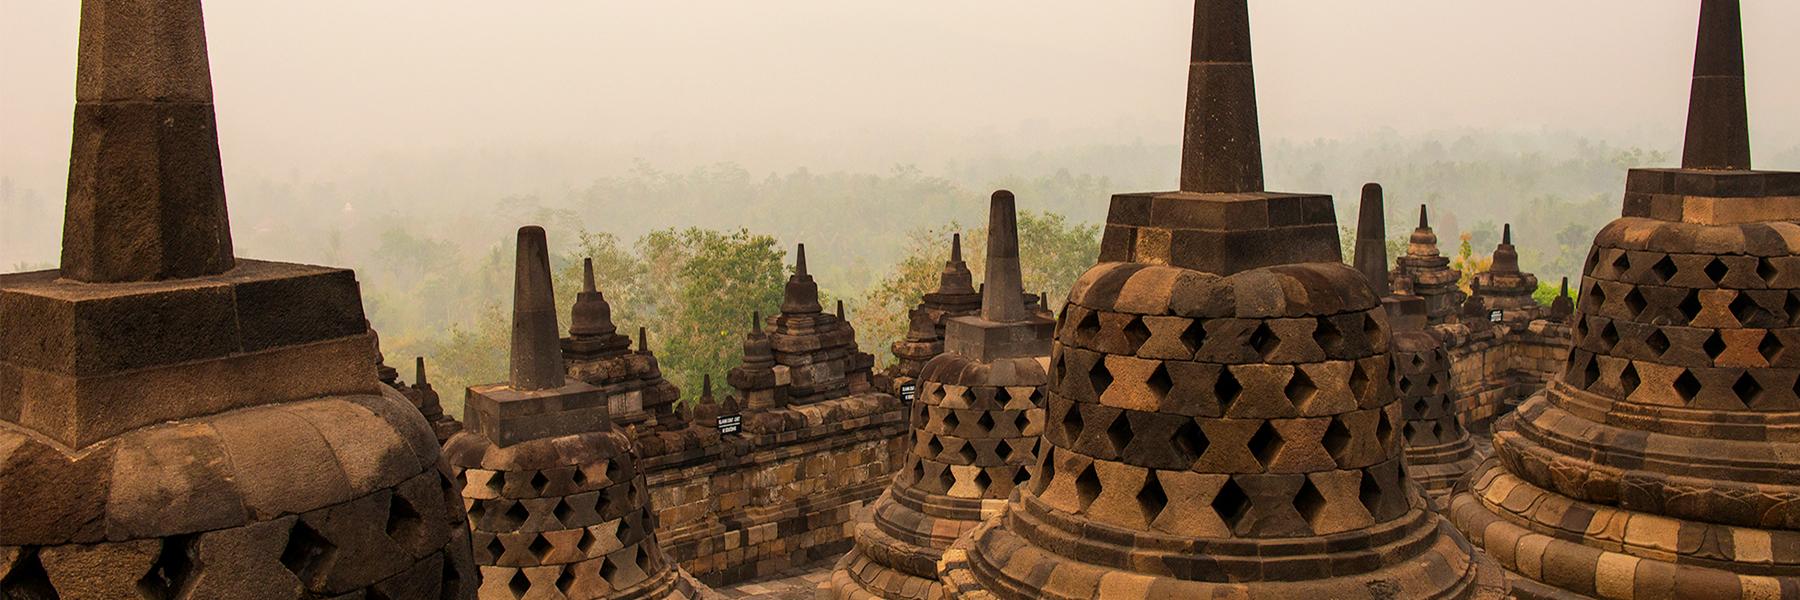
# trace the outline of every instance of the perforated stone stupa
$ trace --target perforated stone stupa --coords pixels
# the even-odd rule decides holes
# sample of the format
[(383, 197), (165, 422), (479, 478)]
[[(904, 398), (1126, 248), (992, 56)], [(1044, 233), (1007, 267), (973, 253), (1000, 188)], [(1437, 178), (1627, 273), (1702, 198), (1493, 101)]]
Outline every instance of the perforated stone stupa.
[(89, 0), (82, 2), (73, 143), (60, 270), (0, 275), (0, 598), (314, 598), (346, 596), (427, 599), (471, 597), (474, 579), (460, 511), (428, 425), (403, 397), (378, 381), (375, 339), (365, 322), (357, 280), (349, 270), (234, 258), (228, 222), (200, 0)]
[(1470, 546), (1433, 512), (1402, 466), (1402, 412), (1391, 391), (1387, 319), (1367, 280), (1342, 262), (1330, 197), (1265, 192), (1263, 186), (1246, 0), (1200, 0), (1196, 4), (1181, 192), (1114, 196), (1098, 263), (1077, 282), (1058, 326), (1037, 476), (1012, 499), (1002, 516), (986, 522), (947, 551), (939, 573), (954, 596), (972, 598), (1456, 598), (1488, 593)]
[(606, 392), (564, 373), (544, 230), (532, 225), (519, 230), (516, 262), (510, 378), (506, 383), (470, 387), (466, 395), (466, 430), (451, 439), (443, 451), (462, 485), (476, 563), (481, 567), (481, 599), (581, 598), (585, 599), (696, 598), (711, 592), (683, 572), (665, 555), (656, 538), (657, 519), (648, 501), (647, 484), (633, 452), (631, 438), (611, 423)]
[(887, 492), (873, 504), (870, 517), (856, 525), (856, 547), (839, 562), (823, 588), (822, 596), (833, 598), (884, 598), (894, 600), (943, 598), (945, 591), (937, 579), (937, 564), (944, 550), (961, 535), (1000, 510), (1014, 490), (1029, 479), (1043, 420), (1041, 404), (1047, 383), (1053, 321), (1027, 309), (1022, 299), (1015, 202), (1011, 192), (999, 191), (992, 198), (988, 231), (985, 295), (979, 314), (953, 317), (946, 322), (948, 351), (933, 358), (920, 372), (919, 398), (912, 406), (912, 436), (907, 458)]
[(1511, 572), (1522, 598), (1800, 598), (1800, 405), (1795, 382), (1800, 367), (1800, 206), (1800, 173), (1751, 171), (1739, 3), (1733, 0), (1702, 0), (1683, 168), (1632, 170), (1627, 177), (1623, 215), (1598, 232), (1584, 270), (1575, 344), (1564, 372), (1500, 423), (1494, 437), (1494, 457), (1477, 468), (1449, 504), (1452, 521)]

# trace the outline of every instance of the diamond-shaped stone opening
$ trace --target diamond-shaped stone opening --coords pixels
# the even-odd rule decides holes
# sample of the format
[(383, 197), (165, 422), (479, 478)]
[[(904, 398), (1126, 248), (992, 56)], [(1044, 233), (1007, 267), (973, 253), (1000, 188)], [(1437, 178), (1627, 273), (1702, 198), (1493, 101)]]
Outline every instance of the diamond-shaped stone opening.
[(1424, 399), (1419, 399), (1413, 403), (1412, 408), (1413, 412), (1413, 416), (1422, 417), (1426, 414), (1430, 407), (1428, 401)]
[(1359, 501), (1368, 511), (1372, 515), (1379, 519), (1380, 515), (1379, 508), (1381, 504), (1384, 491), (1371, 472), (1364, 470), (1359, 489)]
[(1181, 452), (1185, 461), (1190, 463), (1203, 455), (1209, 445), (1209, 441), (1203, 431), (1193, 419), (1186, 419), (1173, 433), (1172, 442), (1177, 450)]
[(1076, 490), (1080, 504), (1080, 509), (1085, 510), (1096, 499), (1101, 492), (1101, 484), (1094, 467), (1090, 464), (1078, 474), (1075, 483)]
[(1174, 385), (1173, 381), (1164, 364), (1159, 362), (1146, 381), (1146, 386), (1159, 401), (1167, 397)]
[(1065, 413), (1061, 423), (1065, 434), (1065, 439), (1072, 445), (1079, 439), (1083, 432), (1084, 426), (1084, 419), (1081, 413), (1081, 404), (1072, 402)]
[(1629, 270), (1630, 266), (1630, 261), (1628, 253), (1621, 251), (1617, 251), (1617, 255), (1611, 264), (1615, 273), (1622, 274)]
[(1635, 318), (1642, 314), (1647, 307), (1647, 301), (1635, 286), (1626, 295), (1623, 300), (1631, 316)]
[(911, 481), (916, 483), (922, 481), (924, 477), (923, 463), (915, 458), (912, 462), (913, 462)]
[(505, 482), (506, 474), (504, 471), (495, 471), (489, 478), (486, 486), (491, 493), (498, 494), (503, 490)]
[(310, 589), (322, 585), (334, 563), (338, 550), (336, 545), (302, 520), (296, 519), (289, 533), (288, 539), (280, 558), (282, 564)]
[(1717, 284), (1725, 277), (1729, 270), (1727, 265), (1717, 258), (1713, 258), (1703, 269), (1705, 273), (1713, 283)]
[(977, 487), (978, 492), (985, 494), (992, 484), (992, 480), (986, 469), (980, 469), (977, 473), (974, 479), (974, 483)]
[(1012, 480), (1014, 487), (1017, 488), (1023, 484), (1030, 480), (1030, 474), (1026, 467), (1022, 466), (1019, 466), (1015, 468)]
[(1251, 452), (1259, 461), (1265, 469), (1275, 460), (1284, 442), (1283, 438), (1270, 422), (1265, 421), (1248, 442), (1248, 447)]
[(573, 587), (576, 579), (573, 571), (566, 567), (559, 576), (555, 584), (559, 592), (567, 595)]
[(655, 571), (655, 562), (651, 554), (647, 549), (645, 544), (639, 544), (637, 548), (636, 559), (636, 563), (641, 570), (647, 573), (651, 573)]
[(1766, 331), (1758, 347), (1758, 351), (1770, 364), (1774, 364), (1784, 348), (1784, 345), (1773, 331)]
[(1744, 372), (1731, 387), (1737, 397), (1747, 405), (1751, 404), (1758, 400), (1763, 392), (1763, 388), (1750, 372)]
[(1658, 278), (1658, 283), (1667, 283), (1677, 274), (1678, 268), (1670, 255), (1664, 255), (1651, 267), (1650, 271)]
[(1431, 424), (1431, 431), (1434, 438), (1440, 440), (1444, 439), (1444, 428), (1441, 422), (1433, 421)]
[(1049, 450), (1045, 449), (1038, 454), (1038, 476), (1033, 480), (1032, 493), (1041, 495), (1048, 486), (1056, 473), (1056, 467)]
[(529, 482), (532, 489), (540, 494), (544, 492), (546, 487), (550, 481), (548, 477), (541, 471), (535, 471)]
[(1762, 317), (1769, 313), (1753, 300), (1749, 294), (1739, 291), (1728, 307), (1739, 323), (1746, 326), (1752, 326), (1760, 323)]
[(927, 396), (931, 399), (931, 403), (941, 405), (946, 393), (943, 385), (939, 384), (927, 384)]
[(1251, 499), (1232, 479), (1227, 479), (1210, 504), (1212, 508), (1222, 521), (1231, 529), (1236, 529), (1239, 522), (1246, 516), (1249, 511)]
[(1261, 357), (1266, 358), (1278, 347), (1279, 337), (1264, 323), (1259, 323), (1257, 327), (1252, 331), (1247, 340), (1248, 346), (1256, 351)]
[(1319, 525), (1319, 518), (1323, 515), (1326, 504), (1326, 499), (1313, 484), (1310, 479), (1303, 479), (1302, 484), (1295, 496), (1293, 502), (1294, 507), (1315, 531)]
[(963, 461), (959, 464), (967, 464), (971, 465), (975, 464), (978, 453), (971, 442), (964, 441), (958, 451), (957, 455)]
[(486, 544), (485, 548), (491, 557), (497, 560), (504, 554), (505, 548), (503, 544), (498, 537), (494, 537)]
[(1648, 335), (1645, 340), (1645, 345), (1655, 356), (1659, 357), (1666, 352), (1671, 347), (1671, 342), (1661, 328), (1657, 328)]
[(1621, 395), (1626, 397), (1630, 396), (1641, 383), (1641, 380), (1634, 364), (1628, 364), (1621, 373), (1620, 378), (1620, 387)]
[(1583, 389), (1590, 389), (1600, 380), (1600, 371), (1598, 361), (1593, 358), (1592, 355), (1584, 356), (1585, 367), (1583, 373), (1582, 385)]
[(1016, 431), (1020, 433), (1020, 435), (1024, 435), (1030, 423), (1030, 419), (1025, 411), (1021, 411), (1014, 417), (1013, 424)]
[(567, 503), (566, 499), (559, 500), (553, 509), (553, 514), (558, 521), (566, 524), (573, 515), (574, 509)]
[(1203, 320), (1193, 320), (1187, 326), (1180, 337), (1186, 351), (1190, 353), (1198, 352), (1203, 345), (1206, 337), (1206, 333)]
[(515, 598), (525, 598), (529, 592), (531, 587), (531, 583), (528, 577), (523, 570), (518, 570), (508, 581), (508, 589)]
[(1100, 398), (1113, 382), (1113, 376), (1105, 365), (1104, 355), (1096, 360), (1088, 373), (1089, 381), (1095, 398)]
[(417, 510), (403, 497), (396, 493), (391, 496), (385, 529), (387, 536), (398, 542), (409, 543), (418, 539), (424, 531), (424, 520)]
[(540, 561), (544, 560), (555, 548), (543, 535), (536, 535), (528, 548), (533, 555)]
[(1297, 407), (1305, 408), (1315, 396), (1318, 390), (1312, 379), (1300, 367), (1295, 367), (1287, 384), (1284, 388), (1284, 392), (1289, 402)]
[(1348, 428), (1337, 418), (1333, 418), (1322, 438), (1322, 444), (1333, 459), (1341, 464), (1353, 438)]
[(1778, 270), (1771, 259), (1767, 258), (1760, 258), (1757, 267), (1757, 274), (1766, 284), (1773, 281), (1778, 275)]
[(1593, 309), (1588, 313), (1598, 313), (1600, 308), (1605, 304), (1606, 296), (1603, 287), (1598, 281), (1595, 281), (1588, 291), (1584, 293), (1581, 297), (1584, 304), (1591, 300)]
[(1718, 331), (1714, 331), (1704, 342), (1702, 348), (1709, 358), (1717, 360), (1722, 353), (1727, 349), (1727, 345)]
[(1143, 514), (1145, 523), (1152, 523), (1168, 505), (1169, 499), (1160, 483), (1156, 471), (1152, 471), (1147, 474), (1144, 484), (1136, 496), (1139, 507)]
[(1404, 423), (1404, 425), (1402, 430), (1406, 440), (1410, 442), (1422, 442), (1418, 435), (1418, 428), (1411, 422)]
[(1692, 402), (1698, 395), (1702, 386), (1698, 379), (1689, 371), (1684, 370), (1673, 382), (1673, 387), (1677, 394), (1682, 398), (1684, 402)]
[(584, 528), (582, 536), (578, 542), (577, 547), (584, 556), (592, 552), (593, 547), (597, 544), (598, 540), (593, 534), (590, 529)]
[(1370, 313), (1364, 313), (1363, 331), (1365, 339), (1373, 340), (1383, 338), (1382, 324)]
[(928, 423), (928, 404), (922, 403), (914, 403), (911, 408), (912, 420), (912, 425), (914, 429), (924, 429)]
[(982, 411), (976, 423), (979, 433), (983, 435), (991, 433), (996, 423), (990, 411)]
[(945, 409), (942, 421), (944, 432), (954, 432), (960, 425), (960, 420), (955, 410)]
[[(164, 538), (157, 556), (146, 573), (137, 583), (137, 588), (146, 600), (173, 600), (185, 585), (194, 568), (193, 536), (182, 535)], [(8, 577), (8, 581), (0, 581), (0, 595), (16, 589), (24, 594), (5, 596), (13, 598), (55, 598), (56, 594), (42, 595), (33, 595), (30, 590), (17, 586)]]
[(932, 435), (927, 443), (927, 452), (929, 458), (937, 458), (941, 456), (944, 450), (944, 446), (938, 436)]
[(996, 457), (1003, 461), (1010, 458), (1014, 451), (1010, 440), (1002, 440), (995, 445), (995, 451)]
[(1097, 335), (1100, 329), (1100, 324), (1098, 312), (1094, 311), (1086, 311), (1086, 313), (1076, 326), (1076, 339), (1081, 340), (1090, 340), (1095, 335)]
[(1114, 419), (1106, 431), (1108, 442), (1115, 453), (1122, 456), (1133, 439), (1134, 433), (1127, 413), (1121, 412)]
[(942, 491), (947, 491), (951, 489), (955, 486), (955, 478), (953, 473), (950, 469), (946, 467), (939, 472), (938, 477), (938, 489)]
[(1702, 305), (1699, 299), (1699, 290), (1690, 290), (1677, 307), (1685, 320), (1689, 322), (1693, 321), (1699, 314), (1702, 309)]
[(1603, 346), (1603, 351), (1610, 350), (1616, 346), (1619, 340), (1619, 336), (1617, 331), (1613, 324), (1609, 321), (1601, 329), (1598, 337)]
[(609, 584), (616, 583), (614, 579), (618, 572), (618, 568), (609, 558), (602, 558), (600, 566), (598, 570), (600, 575), (603, 579), (607, 580)]
[(589, 483), (589, 479), (584, 469), (577, 468), (572, 472), (571, 480), (574, 485), (578, 487), (584, 487)]
[(1317, 320), (1313, 336), (1316, 343), (1329, 354), (1343, 343), (1343, 334), (1329, 318), (1321, 318)]
[(1590, 251), (1584, 262), (1584, 273), (1591, 273), (1599, 263), (1599, 248), (1590, 248)]
[(1151, 337), (1152, 333), (1140, 317), (1133, 317), (1126, 325), (1122, 331), (1128, 344), (1128, 350), (1125, 354), (1135, 354), (1142, 345)]
[(1788, 318), (1788, 324), (1800, 324), (1800, 291), (1790, 291), (1785, 298), (1784, 305), (1784, 310)]
[(1231, 404), (1235, 402), (1243, 390), (1243, 386), (1232, 373), (1229, 366), (1221, 366), (1214, 387), (1214, 393), (1220, 404), (1222, 414), (1228, 413)]
[(1414, 369), (1418, 369), (1423, 368), (1426, 364), (1426, 359), (1423, 354), (1415, 354), (1410, 354), (1409, 361)]
[(1351, 375), (1348, 384), (1350, 391), (1359, 398), (1363, 397), (1368, 393), (1367, 386), (1372, 382), (1359, 361), (1352, 369)]

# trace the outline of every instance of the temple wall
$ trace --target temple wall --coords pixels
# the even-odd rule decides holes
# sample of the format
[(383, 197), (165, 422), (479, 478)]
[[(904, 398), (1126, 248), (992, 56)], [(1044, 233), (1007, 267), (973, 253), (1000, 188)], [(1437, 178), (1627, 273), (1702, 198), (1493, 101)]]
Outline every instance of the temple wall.
[(1452, 372), (1456, 386), (1455, 408), (1474, 431), (1485, 432), (1493, 419), (1509, 411), (1520, 402), (1543, 388), (1550, 377), (1562, 369), (1566, 361), (1572, 337), (1571, 329), (1567, 325), (1546, 320), (1536, 320), (1526, 324), (1504, 325), (1473, 332), (1462, 326), (1439, 327), (1438, 331), (1444, 337), (1446, 348), (1452, 359)]
[(776, 574), (790, 568), (838, 556), (850, 549), (856, 514), (881, 494), (900, 465), (907, 441), (903, 409), (834, 423), (776, 436), (726, 436), (718, 443), (646, 459), (651, 499), (659, 516), (659, 531), (664, 549), (697, 578), (714, 586)]

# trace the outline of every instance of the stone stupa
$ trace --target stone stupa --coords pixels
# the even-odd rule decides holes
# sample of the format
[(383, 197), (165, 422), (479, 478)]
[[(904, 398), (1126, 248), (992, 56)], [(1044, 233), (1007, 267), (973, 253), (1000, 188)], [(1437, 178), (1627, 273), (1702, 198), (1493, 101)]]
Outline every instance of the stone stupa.
[(657, 521), (630, 437), (611, 422), (606, 391), (566, 374), (558, 330), (544, 229), (531, 225), (518, 230), (509, 378), (508, 382), (467, 388), (463, 431), (451, 438), (443, 450), (454, 472), (462, 482), (475, 559), (481, 570), (480, 598), (676, 599), (697, 598), (712, 593), (681, 570), (663, 551), (656, 535)]
[(1342, 262), (1335, 214), (1329, 196), (1264, 192), (1246, 0), (1198, 0), (1195, 9), (1181, 192), (1114, 196), (1098, 263), (1076, 282), (1058, 328), (1037, 474), (998, 516), (969, 533), (946, 553), (939, 573), (954, 598), (1470, 598), (1501, 594), (1493, 569), (1480, 566), (1469, 544), (1439, 517), (1405, 472), (1401, 438), (1402, 412), (1391, 391), (1387, 317), (1367, 280)]
[(87, 0), (82, 3), (72, 149), (60, 269), (0, 277), (0, 598), (471, 598), (476, 578), (452, 482), (444, 473), (431, 427), (399, 392), (379, 381), (374, 334), (366, 324), (357, 280), (350, 270), (240, 259), (233, 256), (200, 0)]
[(1449, 502), (1452, 521), (1510, 573), (1520, 598), (1665, 598), (1698, 599), (1800, 598), (1800, 432), (1800, 403), (1795, 384), (1800, 364), (1800, 207), (1800, 173), (1751, 170), (1740, 9), (1736, 0), (1702, 0), (1682, 169), (1632, 169), (1627, 176), (1622, 216), (1599, 231), (1585, 267), (1574, 342), (1565, 371), (1496, 426), (1493, 457), (1475, 470)]
[(1043, 421), (1041, 402), (1049, 379), (1048, 366), (1054, 322), (1028, 309), (1022, 299), (1015, 200), (1010, 192), (998, 191), (991, 200), (985, 281), (988, 288), (979, 313), (946, 320), (946, 349), (920, 369), (919, 398), (912, 406), (912, 442), (906, 459), (887, 492), (873, 503), (868, 519), (857, 523), (855, 548), (839, 561), (829, 580), (820, 585), (824, 597), (843, 599), (925, 600), (945, 597), (945, 591), (937, 579), (937, 564), (947, 546), (1003, 507), (1016, 488), (1028, 482)]

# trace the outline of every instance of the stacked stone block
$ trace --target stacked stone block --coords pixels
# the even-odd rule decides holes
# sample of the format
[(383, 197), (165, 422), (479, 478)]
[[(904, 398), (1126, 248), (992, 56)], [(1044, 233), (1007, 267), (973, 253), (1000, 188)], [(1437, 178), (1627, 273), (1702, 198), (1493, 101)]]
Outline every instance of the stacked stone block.
[(617, 424), (645, 433), (655, 430), (677, 430), (685, 428), (686, 422), (676, 414), (681, 391), (663, 377), (654, 353), (648, 348), (647, 335), (640, 327), (638, 350), (632, 351), (630, 338), (619, 333), (612, 319), (610, 306), (596, 286), (591, 259), (583, 259), (583, 286), (571, 310), (570, 335), (560, 340), (567, 375), (599, 388), (607, 399), (609, 413)]
[(1458, 312), (1467, 297), (1459, 286), (1461, 273), (1449, 267), (1449, 259), (1440, 254), (1438, 237), (1430, 226), (1426, 207), (1421, 204), (1418, 227), (1411, 233), (1406, 254), (1396, 258), (1397, 265), (1390, 276), (1391, 287), (1397, 292), (1420, 296), (1426, 300), (1429, 326), (1455, 322)]
[(232, 252), (200, 0), (90, 0), (83, 2), (74, 130), (61, 269), (0, 277), (0, 598), (468, 598), (476, 583), (461, 512), (428, 424), (398, 392), (380, 382), (375, 340), (365, 321), (355, 275), (348, 270), (238, 259)]
[(1800, 305), (1800, 200), (1800, 173), (1750, 171), (1744, 104), (1743, 57), (1738, 2), (1705, 0), (1701, 7), (1692, 103), (1683, 169), (1633, 169), (1627, 178), (1623, 216), (1599, 231), (1586, 266), (1573, 350), (1561, 375), (1501, 422), (1494, 436), (1494, 457), (1480, 466), (1450, 502), (1452, 520), (1510, 571), (1521, 598), (1800, 598), (1800, 480), (1792, 466), (1800, 451), (1800, 429), (1793, 417), (1800, 409), (1791, 334)]

